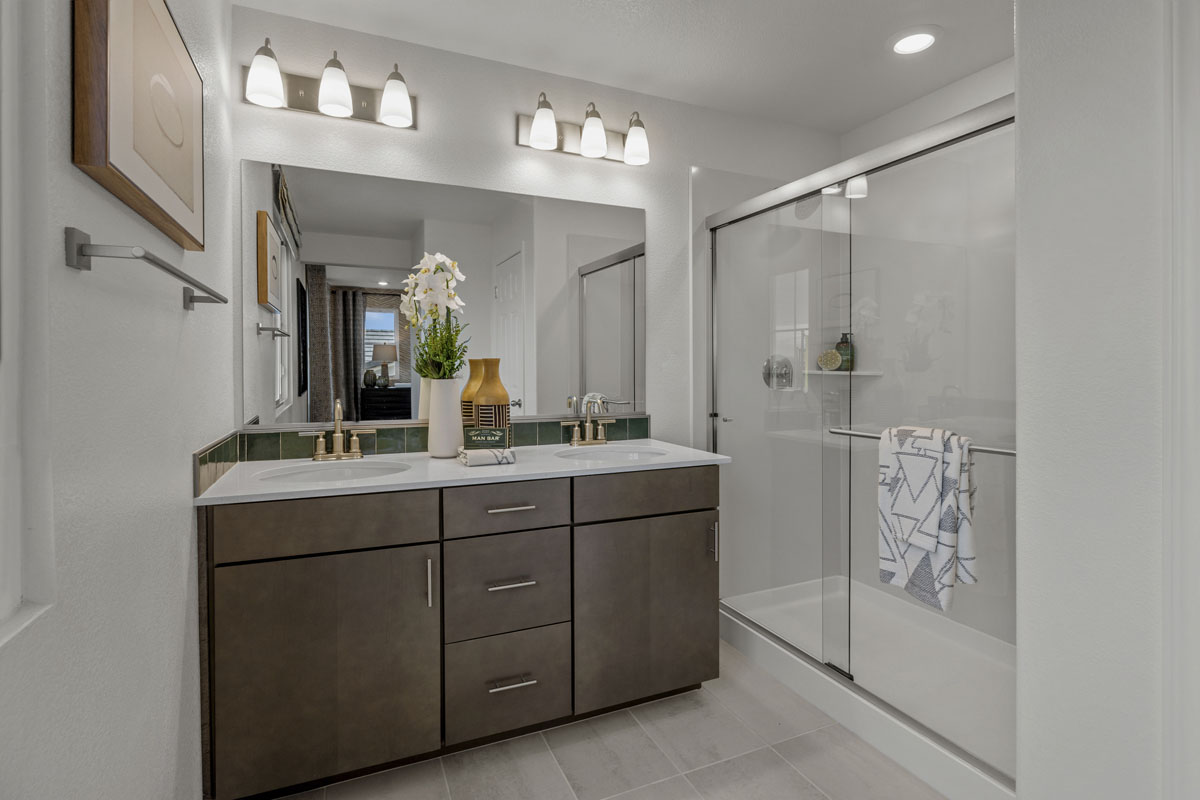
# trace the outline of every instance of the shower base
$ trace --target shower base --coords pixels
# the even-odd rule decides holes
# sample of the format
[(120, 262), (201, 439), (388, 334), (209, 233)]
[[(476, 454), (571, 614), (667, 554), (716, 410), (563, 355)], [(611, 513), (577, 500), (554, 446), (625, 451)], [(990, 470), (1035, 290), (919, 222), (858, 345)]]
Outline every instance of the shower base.
[[(815, 659), (844, 665), (846, 591), (850, 589), (850, 669), (857, 685), (934, 731), (1004, 775), (1015, 775), (1015, 646), (985, 634), (867, 584), (837, 576), (722, 599), (724, 604)], [(829, 631), (830, 647), (823, 646), (822, 629)], [(830, 603), (823, 603), (822, 586)]]

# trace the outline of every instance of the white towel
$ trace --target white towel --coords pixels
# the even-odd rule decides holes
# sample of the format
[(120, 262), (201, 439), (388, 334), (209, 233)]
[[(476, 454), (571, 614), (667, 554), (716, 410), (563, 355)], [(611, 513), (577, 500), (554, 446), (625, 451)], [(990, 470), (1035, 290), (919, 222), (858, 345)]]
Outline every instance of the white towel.
[(905, 427), (885, 429), (879, 444), (879, 486), (878, 490), (880, 579), (883, 583), (903, 587), (910, 595), (943, 612), (949, 609), (955, 583), (973, 584), (977, 581), (974, 570), (975, 550), (972, 529), (974, 490), (971, 478), (972, 464), (969, 439), (941, 429)]
[(516, 462), (515, 453), (512, 449), (466, 449), (460, 446), (457, 459), (463, 464), (469, 467), (490, 465), (511, 464)]

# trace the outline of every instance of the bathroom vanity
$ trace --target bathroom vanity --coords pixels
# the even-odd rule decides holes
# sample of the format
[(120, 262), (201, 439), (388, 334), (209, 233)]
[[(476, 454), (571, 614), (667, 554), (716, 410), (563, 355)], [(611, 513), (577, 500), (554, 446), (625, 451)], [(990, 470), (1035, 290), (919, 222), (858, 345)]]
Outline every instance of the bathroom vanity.
[(718, 465), (728, 458), (650, 440), (605, 448), (526, 447), (518, 449), (517, 464), (471, 468), (421, 455), (367, 457), (362, 472), (302, 461), (239, 464), (198, 499), (206, 794), (223, 800), (321, 783), (690, 688), (718, 675)]

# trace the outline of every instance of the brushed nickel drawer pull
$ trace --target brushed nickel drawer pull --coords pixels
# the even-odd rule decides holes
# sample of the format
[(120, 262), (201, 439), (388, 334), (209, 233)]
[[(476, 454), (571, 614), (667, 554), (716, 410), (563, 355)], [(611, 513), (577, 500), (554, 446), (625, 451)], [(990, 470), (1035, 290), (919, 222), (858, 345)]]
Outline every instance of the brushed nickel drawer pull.
[(432, 559), (427, 557), (427, 607), (432, 609), (433, 591)]
[(493, 681), (493, 687), (488, 690), (489, 693), (497, 693), (515, 689), (528, 687), (537, 684), (539, 680), (530, 678), (528, 674), (520, 676), (519, 682), (501, 686), (499, 681)]
[(535, 505), (524, 505), (522, 506), (517, 506), (504, 508), (490, 509), (486, 510), (488, 514), (493, 514), (517, 512), (534, 510), (538, 507)]
[(488, 592), (494, 592), (507, 590), (527, 587), (536, 585), (538, 581), (531, 579), (526, 579), (521, 581), (508, 584), (489, 586), (487, 589)]

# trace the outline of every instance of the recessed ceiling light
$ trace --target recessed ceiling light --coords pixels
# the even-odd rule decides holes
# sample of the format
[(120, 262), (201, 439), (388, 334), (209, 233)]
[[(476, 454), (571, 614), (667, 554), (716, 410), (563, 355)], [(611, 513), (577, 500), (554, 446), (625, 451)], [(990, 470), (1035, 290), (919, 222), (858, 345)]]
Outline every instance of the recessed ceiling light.
[(378, 281), (378, 285), (381, 286), (387, 286), (389, 285), (387, 281)]
[(925, 25), (900, 31), (888, 41), (894, 53), (902, 55), (909, 55), (921, 52), (933, 45), (942, 32), (940, 27), (933, 25)]

